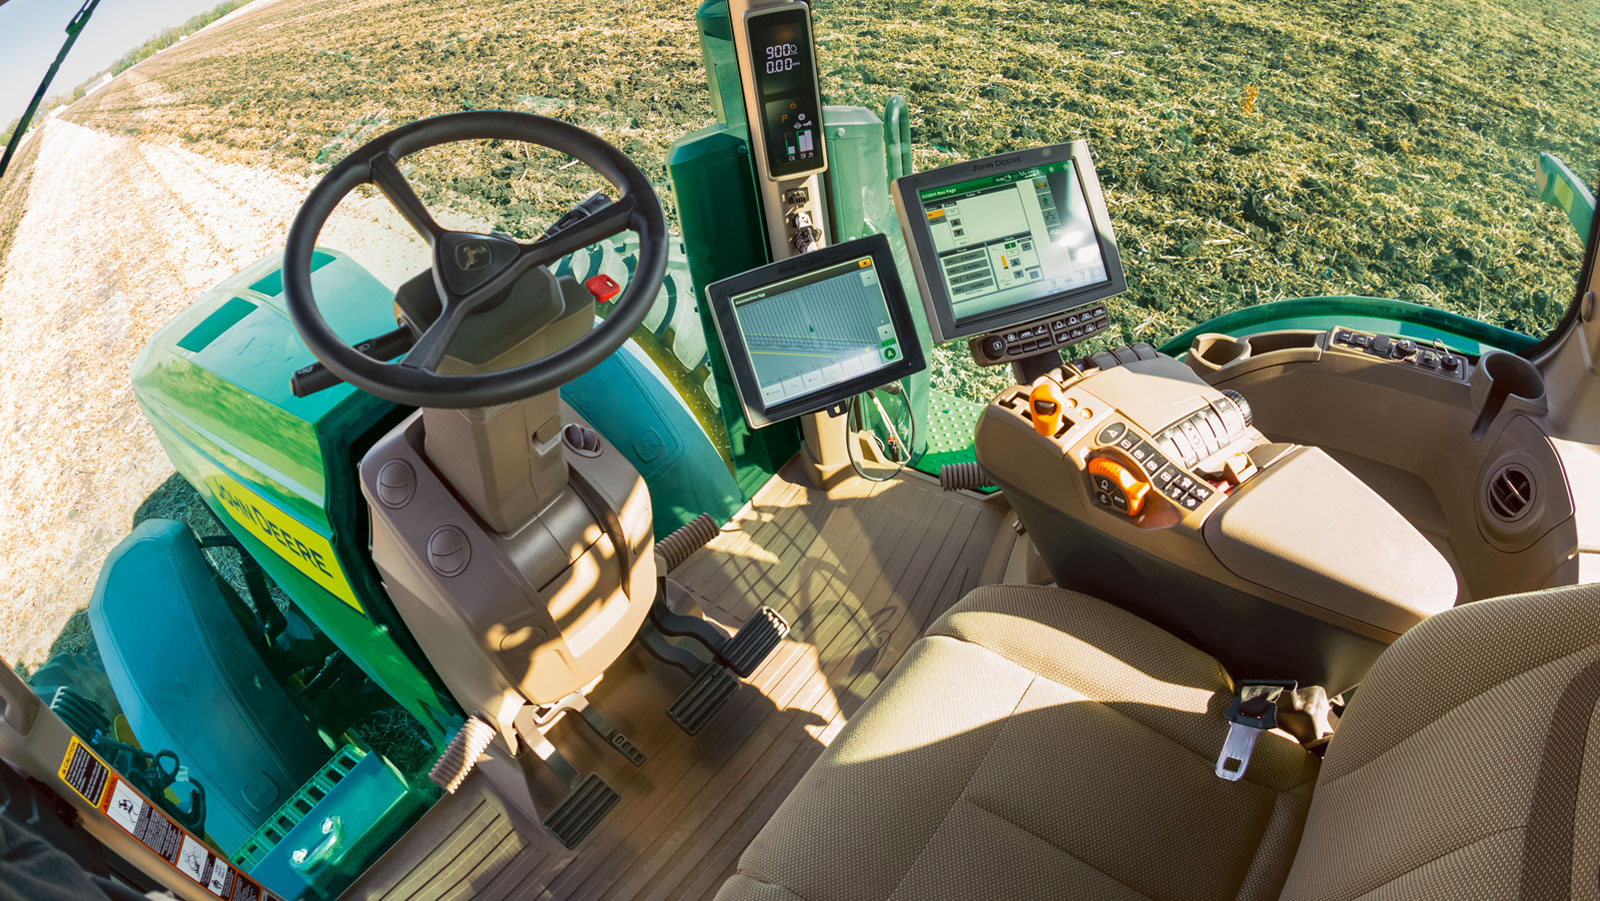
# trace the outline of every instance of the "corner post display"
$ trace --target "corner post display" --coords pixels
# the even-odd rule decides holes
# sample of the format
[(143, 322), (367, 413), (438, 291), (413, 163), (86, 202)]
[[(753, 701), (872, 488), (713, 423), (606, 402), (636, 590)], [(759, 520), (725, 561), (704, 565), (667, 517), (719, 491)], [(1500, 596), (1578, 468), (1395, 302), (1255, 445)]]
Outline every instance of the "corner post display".
[(832, 237), (826, 230), (827, 214), (822, 176), (828, 169), (810, 7), (800, 0), (771, 3), (729, 0), (730, 14), (760, 198), (773, 260), (779, 260), (823, 246)]
[[(771, 3), (728, 0), (758, 191), (772, 258), (776, 262), (826, 246), (830, 240), (824, 176), (828, 163), (810, 5), (802, 0), (781, 0)], [(802, 454), (813, 482), (825, 486), (848, 466), (845, 419), (827, 411), (801, 416)]]

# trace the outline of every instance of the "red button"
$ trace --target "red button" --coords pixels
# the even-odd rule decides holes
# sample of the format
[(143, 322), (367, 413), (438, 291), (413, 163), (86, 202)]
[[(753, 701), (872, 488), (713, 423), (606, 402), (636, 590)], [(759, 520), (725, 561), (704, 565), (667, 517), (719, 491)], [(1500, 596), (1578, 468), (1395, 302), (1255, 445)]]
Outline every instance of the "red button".
[(587, 289), (598, 303), (607, 303), (617, 296), (622, 290), (620, 285), (610, 276), (603, 274), (599, 274), (588, 279), (583, 283)]

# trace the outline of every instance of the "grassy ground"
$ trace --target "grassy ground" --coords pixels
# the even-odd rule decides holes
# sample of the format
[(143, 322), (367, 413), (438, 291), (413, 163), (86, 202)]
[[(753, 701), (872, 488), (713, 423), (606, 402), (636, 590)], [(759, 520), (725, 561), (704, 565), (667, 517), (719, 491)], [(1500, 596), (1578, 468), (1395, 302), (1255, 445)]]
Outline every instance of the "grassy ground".
[[(1594, 146), (1600, 11), (1572, 0), (1317, 0), (1292, 5), (1245, 0), (1091, 0), (1049, 3), (1017, 0), (818, 0), (817, 11), (824, 91), (830, 102), (879, 107), (890, 93), (910, 98), (920, 166), (1083, 136), (1096, 152), (1129, 275), (1130, 295), (1118, 306), (1118, 340), (1160, 338), (1236, 306), (1287, 297), (1326, 294), (1384, 295), (1439, 306), (1532, 333), (1545, 331), (1569, 301), (1581, 250), (1562, 216), (1536, 202), (1532, 161), (1541, 149), (1561, 155), (1585, 178), (1600, 165)], [(73, 111), (82, 123), (179, 137), (224, 152), (315, 173), (382, 128), (422, 115), (482, 106), (527, 109), (571, 119), (616, 143), (664, 184), (660, 161), (671, 140), (711, 119), (689, 4), (656, 0), (574, 7), (535, 2), (278, 0), (144, 64), (139, 70), (181, 99), (156, 110), (141, 108), (130, 90), (105, 90)], [(476, 158), (422, 160), (416, 177), (468, 207), (486, 207), (508, 228), (528, 232), (597, 184), (553, 158), (528, 160), (505, 148), (484, 148)]]

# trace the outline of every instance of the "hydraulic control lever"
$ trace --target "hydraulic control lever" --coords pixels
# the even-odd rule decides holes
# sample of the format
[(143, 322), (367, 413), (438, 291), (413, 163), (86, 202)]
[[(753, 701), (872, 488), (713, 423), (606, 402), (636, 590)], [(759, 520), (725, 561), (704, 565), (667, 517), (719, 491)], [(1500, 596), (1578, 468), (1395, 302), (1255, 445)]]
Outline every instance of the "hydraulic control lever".
[[(354, 346), (357, 351), (376, 360), (387, 362), (409, 351), (415, 343), (416, 337), (409, 326), (402, 324), (394, 330), (364, 341)], [(295, 397), (305, 397), (339, 384), (341, 380), (318, 362), (296, 371), (291, 378), (291, 390)]]

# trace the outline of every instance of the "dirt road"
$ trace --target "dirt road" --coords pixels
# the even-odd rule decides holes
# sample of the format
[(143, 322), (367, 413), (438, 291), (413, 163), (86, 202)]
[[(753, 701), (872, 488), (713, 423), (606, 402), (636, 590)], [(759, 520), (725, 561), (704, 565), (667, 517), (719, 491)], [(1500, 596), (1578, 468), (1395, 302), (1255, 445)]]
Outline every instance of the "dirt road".
[[(0, 658), (37, 666), (73, 612), (86, 605), (105, 555), (129, 530), (135, 510), (173, 471), (130, 391), (129, 367), (152, 333), (203, 291), (257, 258), (280, 252), (290, 222), (311, 182), (245, 166), (219, 163), (178, 146), (106, 134), (58, 118), (46, 124), (24, 214), (0, 277), (0, 501)], [(324, 231), (321, 242), (348, 251), (391, 287), (426, 265), (426, 249), (381, 201), (351, 198)]]

